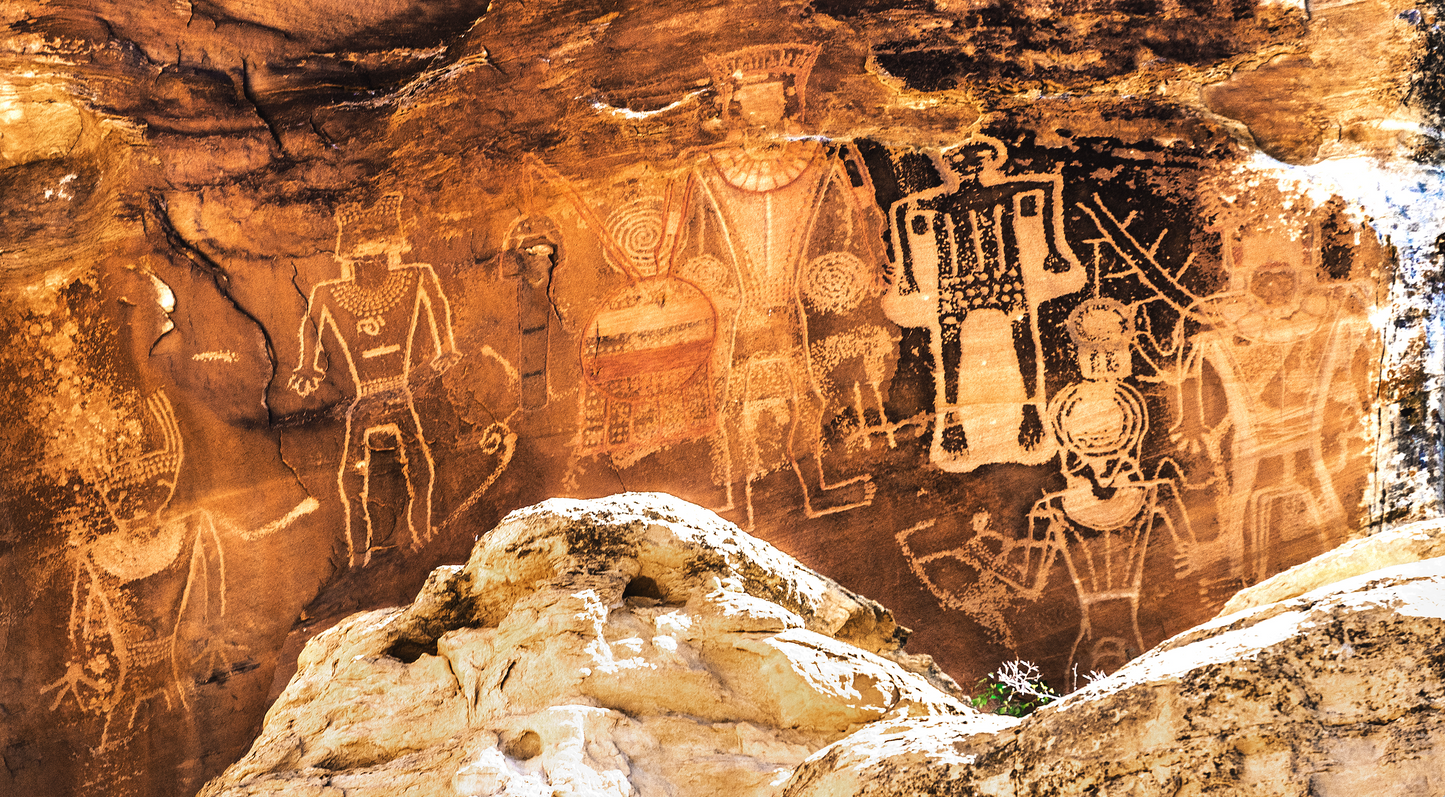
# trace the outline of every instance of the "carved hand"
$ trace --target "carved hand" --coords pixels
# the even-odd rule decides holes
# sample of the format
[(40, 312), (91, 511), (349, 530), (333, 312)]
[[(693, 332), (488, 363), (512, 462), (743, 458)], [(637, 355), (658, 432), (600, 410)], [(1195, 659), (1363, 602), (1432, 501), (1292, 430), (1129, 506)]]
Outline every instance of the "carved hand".
[(288, 386), (297, 393), (304, 397), (314, 392), (325, 378), (325, 373), (314, 369), (297, 369), (293, 374), (288, 382)]
[(445, 372), (462, 357), (461, 353), (454, 350), (441, 353), (431, 360), (431, 367), (439, 373)]

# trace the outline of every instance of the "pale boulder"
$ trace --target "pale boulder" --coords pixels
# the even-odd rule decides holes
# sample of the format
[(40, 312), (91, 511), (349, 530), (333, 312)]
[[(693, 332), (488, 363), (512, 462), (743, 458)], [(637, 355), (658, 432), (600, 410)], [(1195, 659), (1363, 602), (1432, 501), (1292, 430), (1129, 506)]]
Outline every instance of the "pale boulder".
[(929, 659), (901, 652), (907, 634), (880, 605), (850, 592), (706, 511), (667, 496), (650, 494), (586, 501), (555, 500), (513, 513), (479, 542), (466, 566), (437, 569), (411, 606), (356, 615), (308, 643), (296, 675), (267, 716), (262, 735), (247, 756), (201, 792), (209, 797), (256, 795), (463, 795), (586, 795), (590, 797), (774, 794), (796, 766), (821, 747), (879, 720), (977, 714)]
[(913, 718), (877, 723), (819, 752), (800, 767), (782, 793), (784, 797), (931, 797), (1064, 797), (1068, 795), (1191, 795), (1353, 797), (1364, 795), (1445, 796), (1445, 557), (1371, 572), (1284, 602), (1220, 618), (1175, 637), (1117, 671), (1018, 722), (1001, 720), (991, 727), (976, 716)]
[(1219, 617), (1299, 596), (1315, 589), (1355, 576), (1392, 566), (1445, 556), (1445, 524), (1437, 518), (1387, 530), (1346, 543), (1236, 593), (1219, 612)]

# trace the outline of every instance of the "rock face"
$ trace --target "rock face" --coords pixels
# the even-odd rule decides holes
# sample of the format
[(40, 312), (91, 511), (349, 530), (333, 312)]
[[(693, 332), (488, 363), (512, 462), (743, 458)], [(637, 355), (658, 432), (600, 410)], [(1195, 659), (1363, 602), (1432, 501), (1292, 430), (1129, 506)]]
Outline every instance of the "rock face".
[(510, 515), (478, 544), (466, 566), (438, 569), (409, 607), (359, 614), (314, 638), (301, 655), (299, 671), (271, 710), (251, 752), (201, 793), (212, 797), (255, 795), (641, 795), (771, 795), (807, 755), (876, 720), (965, 715), (988, 726), (930, 661), (901, 651), (907, 633), (880, 605), (854, 594), (705, 511), (665, 495), (635, 495), (585, 502), (556, 499)]
[(1138, 794), (1356, 797), (1371, 794), (1445, 795), (1445, 557), (1371, 572), (1282, 602), (1223, 617), (1174, 638), (1119, 670), (1004, 730), (983, 729), (971, 718), (921, 718), (878, 722), (818, 753), (799, 769), (782, 793), (787, 797), (911, 797), (954, 795), (1001, 797)]
[(882, 601), (917, 632), (911, 645), (966, 682), (1018, 655), (1059, 683), (1074, 668), (1108, 670), (1217, 613), (1233, 593), (1378, 527), (1428, 513), (1437, 501), (1438, 315), (1445, 73), (1438, 0), (0, 0), (0, 381), (0, 661), (0, 793), (189, 795), (246, 751), (309, 638), (355, 612), (407, 602), (437, 566), (466, 561), (479, 532), (536, 501), (661, 490), (707, 507), (850, 589)]

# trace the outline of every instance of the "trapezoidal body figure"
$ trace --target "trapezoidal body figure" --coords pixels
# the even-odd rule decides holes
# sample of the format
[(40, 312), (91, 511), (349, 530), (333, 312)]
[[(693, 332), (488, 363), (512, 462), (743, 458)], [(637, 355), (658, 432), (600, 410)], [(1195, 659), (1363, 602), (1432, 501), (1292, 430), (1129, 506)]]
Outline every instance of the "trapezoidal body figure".
[(881, 419), (881, 367), (872, 365), (892, 358), (895, 343), (886, 330), (869, 326), (846, 337), (822, 335), (808, 328), (830, 314), (842, 318), (855, 311), (871, 293), (876, 267), (870, 265), (877, 226), (867, 224), (869, 208), (839, 156), (818, 141), (800, 137), (807, 79), (819, 50), (807, 44), (749, 47), (709, 61), (720, 95), (729, 141), (700, 159), (693, 171), (703, 223), (693, 229), (695, 244), (716, 251), (729, 267), (727, 301), (720, 301), (719, 360), (724, 371), (720, 480), (728, 486), (727, 509), (735, 505), (734, 484), (741, 480), (747, 526), (754, 525), (753, 484), (773, 471), (789, 467), (798, 479), (805, 515), (815, 517), (869, 505), (875, 491), (869, 474), (830, 475), (825, 465), (821, 425), (831, 397), (824, 392), (846, 381), (840, 366), (856, 359), (864, 365), (847, 385), (874, 405)]
[(929, 329), (935, 394), (930, 463), (948, 472), (966, 472), (994, 463), (1043, 464), (1057, 451), (1044, 426), (1045, 364), (1039, 324), (1040, 304), (1082, 289), (1087, 275), (1063, 237), (1062, 177), (1054, 173), (1005, 174), (1001, 169), (1007, 154), (1002, 142), (981, 136), (944, 155), (945, 185), (909, 195), (890, 209), (894, 275), (883, 309), (896, 324)]

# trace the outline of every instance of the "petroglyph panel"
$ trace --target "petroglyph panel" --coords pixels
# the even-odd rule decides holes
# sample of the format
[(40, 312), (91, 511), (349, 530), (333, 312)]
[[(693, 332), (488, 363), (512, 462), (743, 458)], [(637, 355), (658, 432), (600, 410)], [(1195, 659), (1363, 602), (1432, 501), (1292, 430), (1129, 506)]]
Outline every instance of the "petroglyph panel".
[[(1368, 395), (1379, 385), (1367, 362), (1380, 354), (1378, 333), (1369, 327), (1379, 280), (1392, 263), (1367, 226), (1343, 218), (1339, 204), (1304, 202), (1268, 183), (1221, 200), (1208, 162), (1145, 167), (1116, 160), (1108, 169), (1050, 152), (1059, 232), (1076, 257), (1055, 275), (1077, 270), (1079, 280), (1037, 305), (1013, 304), (1013, 286), (972, 265), (1029, 248), (1003, 225), (993, 224), (994, 250), (984, 245), (978, 213), (968, 219), (973, 255), (952, 256), (957, 224), (925, 203), (953, 183), (909, 195), (895, 204), (895, 253), (895, 282), (913, 305), (912, 323), (928, 329), (936, 400), (929, 463), (952, 473), (974, 471), (984, 494), (960, 513), (901, 526), (896, 538), (912, 572), (944, 608), (968, 614), (1010, 649), (1040, 659), (1046, 647), (1026, 640), (1049, 614), (1076, 627), (1071, 641), (1056, 631), (1052, 664), (1069, 672), (1111, 671), (1174, 631), (1183, 606), (1203, 606), (1341, 542), (1359, 525), (1369, 470), (1375, 465)], [(1013, 403), (1036, 395), (1050, 455), (1031, 481), (1034, 498), (1001, 511), (997, 493), (1010, 490), (1010, 477), (979, 465), (1026, 461), (1027, 441)], [(971, 313), (1000, 313), (977, 296), (1010, 303), (1015, 334), (999, 325), (996, 343), (973, 342), (974, 361), (951, 370), (947, 363), (970, 349), (961, 333)], [(1007, 420), (1007, 435), (972, 434), (967, 422), (950, 438), (952, 402), (968, 390), (982, 400), (1008, 398), (1008, 410), (957, 413), (976, 426)], [(995, 202), (994, 218), (1006, 219), (995, 185), (1014, 186), (1016, 177), (996, 170), (1002, 159), (985, 158), (976, 183), (951, 189)], [(1366, 244), (1345, 254), (1318, 245), (1324, 229), (1348, 230)], [(936, 321), (923, 308), (923, 295), (937, 296)], [(1020, 374), (1037, 377), (1020, 391)], [(1016, 176), (1025, 187), (1040, 174)], [(943, 154), (950, 169), (961, 156)]]
[(506, 512), (547, 498), (661, 489), (711, 509), (896, 612), (921, 651), (966, 683), (1014, 656), (1034, 660), (1057, 687), (1078, 671), (1108, 670), (1213, 613), (1235, 590), (1439, 501), (1434, 285), (1439, 177), (1409, 160), (1439, 151), (1420, 46), (1432, 20), (1413, 4), (1010, 3), (620, 4), (362, 4), (334, 15), (258, 0), (241, 17), (221, 5), (0, 10), (17, 68), (0, 80), (0, 374), (0, 447), (16, 465), (0, 476), (1, 793), (188, 794), (241, 753), (307, 639), (354, 611), (409, 601), (434, 566), (461, 561)]

